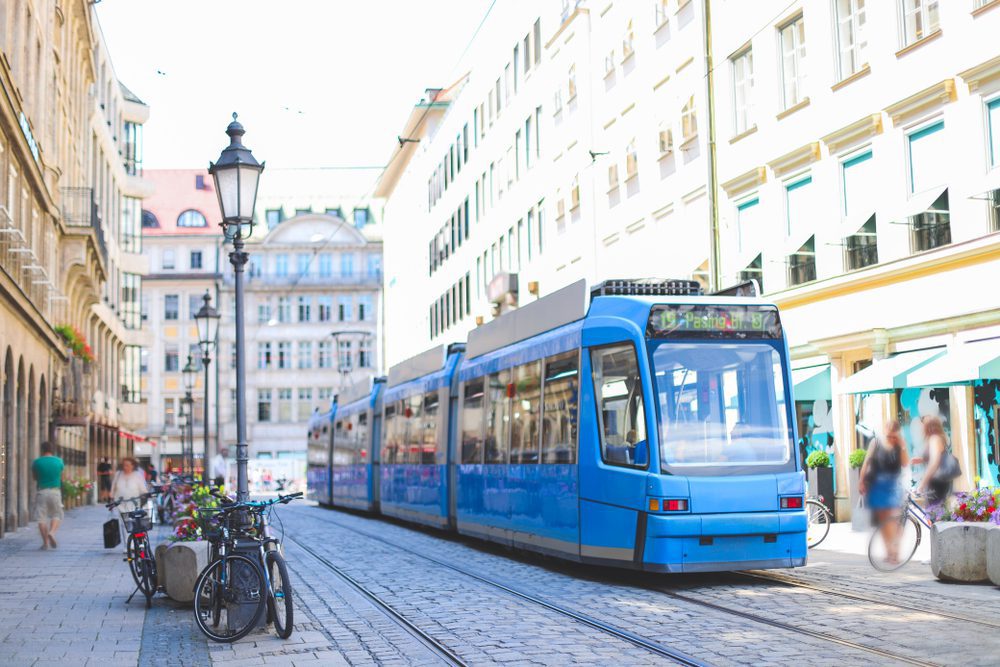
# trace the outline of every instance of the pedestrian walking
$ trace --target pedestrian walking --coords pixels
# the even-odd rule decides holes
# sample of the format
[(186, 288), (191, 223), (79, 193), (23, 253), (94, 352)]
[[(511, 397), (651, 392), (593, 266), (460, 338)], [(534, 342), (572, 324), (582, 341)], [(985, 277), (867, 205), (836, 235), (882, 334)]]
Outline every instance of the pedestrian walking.
[[(114, 475), (111, 494), (114, 499), (122, 498), (129, 499), (142, 495), (148, 491), (145, 475), (139, 467), (136, 459), (127, 457), (122, 460), (119, 470)], [(138, 508), (138, 504), (134, 502), (121, 505), (119, 510), (126, 511)]]
[(64, 516), (61, 487), (64, 464), (61, 458), (54, 455), (52, 446), (48, 441), (41, 443), (41, 456), (35, 459), (32, 464), (32, 471), (37, 483), (36, 514), (42, 539), (42, 550), (54, 549), (58, 546), (54, 536)]
[(228, 472), (228, 461), (227, 463), (228, 449), (222, 446), (212, 459), (210, 469), (210, 473), (213, 479), (214, 484), (219, 487), (224, 486)]
[(97, 466), (99, 493), (101, 502), (107, 502), (111, 500), (111, 491), (113, 467), (106, 457), (102, 457)]
[(870, 444), (860, 474), (859, 492), (866, 497), (866, 502), (873, 515), (873, 521), (880, 532), (887, 547), (889, 563), (898, 562), (899, 535), (898, 534), (899, 522), (892, 520), (900, 510), (902, 499), (902, 490), (900, 482), (903, 469), (910, 465), (909, 455), (898, 421), (890, 420), (885, 423), (882, 437), (873, 439)]
[(158, 472), (156, 469), (154, 463), (150, 462), (147, 467), (146, 474), (148, 481), (152, 484), (156, 484), (158, 477)]
[(921, 418), (925, 445), (923, 455), (912, 460), (915, 465), (926, 464), (924, 475), (917, 489), (917, 493), (926, 493), (928, 504), (941, 504), (951, 495), (953, 480), (961, 474), (957, 459), (949, 450), (949, 443), (941, 419), (935, 415)]

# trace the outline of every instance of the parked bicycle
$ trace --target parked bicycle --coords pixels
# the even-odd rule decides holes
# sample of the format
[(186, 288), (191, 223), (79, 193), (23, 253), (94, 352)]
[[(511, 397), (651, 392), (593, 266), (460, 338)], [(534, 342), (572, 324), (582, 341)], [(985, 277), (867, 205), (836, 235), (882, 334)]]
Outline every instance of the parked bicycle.
[(921, 542), (923, 528), (930, 530), (934, 524), (917, 500), (921, 497), (911, 492), (907, 492), (899, 511), (889, 520), (895, 522), (895, 530), (889, 532), (889, 541), (887, 541), (884, 531), (876, 529), (869, 540), (868, 554), (869, 560), (873, 567), (881, 571), (893, 571), (899, 569), (911, 560)]
[(810, 550), (823, 542), (829, 533), (831, 524), (833, 520), (832, 514), (825, 504), (822, 496), (810, 497), (806, 499), (806, 510), (808, 522), (807, 531), (807, 546)]
[(195, 586), (194, 612), (197, 624), (206, 636), (216, 642), (233, 642), (249, 634), (258, 624), (266, 609), (268, 622), (273, 623), (277, 635), (282, 638), (290, 637), (293, 630), (293, 608), (292, 589), (286, 563), (282, 555), (280, 540), (273, 535), (270, 528), (270, 515), (275, 504), (286, 504), (304, 494), (296, 493), (265, 501), (233, 502), (224, 496), (214, 494), (229, 503), (217, 508), (204, 508), (199, 511), (211, 517), (212, 527), (206, 535), (211, 544), (212, 560), (199, 576)]
[(125, 556), (124, 560), (128, 562), (136, 587), (125, 603), (130, 603), (136, 593), (141, 591), (146, 599), (146, 607), (150, 608), (152, 599), (157, 590), (157, 572), (154, 554), (149, 541), (148, 533), (152, 528), (152, 521), (149, 513), (144, 507), (149, 500), (157, 495), (161, 489), (155, 486), (152, 492), (128, 499), (120, 498), (105, 505), (110, 510), (118, 508), (122, 505), (137, 508), (120, 511), (121, 518), (127, 534)]

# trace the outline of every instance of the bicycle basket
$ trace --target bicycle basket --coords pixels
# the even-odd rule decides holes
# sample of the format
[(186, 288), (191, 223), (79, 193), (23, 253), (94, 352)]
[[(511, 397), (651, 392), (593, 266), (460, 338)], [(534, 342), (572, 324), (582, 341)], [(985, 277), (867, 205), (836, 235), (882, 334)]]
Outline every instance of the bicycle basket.
[(143, 511), (141, 513), (127, 514), (122, 516), (126, 529), (128, 533), (142, 532), (147, 532), (152, 530), (152, 524), (151, 517)]

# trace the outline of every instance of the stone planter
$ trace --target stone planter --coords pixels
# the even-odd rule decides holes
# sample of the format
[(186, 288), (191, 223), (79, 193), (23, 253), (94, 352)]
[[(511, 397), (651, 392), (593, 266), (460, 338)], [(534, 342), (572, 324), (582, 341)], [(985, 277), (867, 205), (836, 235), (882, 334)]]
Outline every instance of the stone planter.
[(939, 580), (971, 583), (984, 582), (989, 579), (987, 564), (987, 543), (991, 535), (1000, 548), (1000, 542), (996, 525), (983, 522), (940, 522), (935, 524), (931, 532), (931, 570)]
[(807, 473), (809, 496), (822, 496), (824, 505), (834, 514), (834, 502), (833, 471), (833, 467), (824, 467), (820, 468), (808, 468)]
[(994, 529), (988, 533), (987, 542), (987, 573), (990, 581), (995, 585), (1000, 586), (1000, 530)]
[(170, 598), (179, 602), (192, 602), (194, 598), (194, 587), (200, 573), (208, 565), (209, 543), (204, 541), (195, 542), (175, 542), (169, 545), (161, 544), (156, 549), (158, 583)]

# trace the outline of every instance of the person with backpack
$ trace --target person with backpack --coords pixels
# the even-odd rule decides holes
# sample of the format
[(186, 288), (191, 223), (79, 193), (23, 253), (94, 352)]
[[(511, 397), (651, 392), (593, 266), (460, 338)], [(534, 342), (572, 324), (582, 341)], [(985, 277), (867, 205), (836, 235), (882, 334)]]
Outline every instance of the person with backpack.
[(948, 439), (940, 418), (935, 416), (921, 417), (925, 446), (923, 456), (913, 458), (914, 465), (926, 464), (925, 472), (916, 493), (925, 494), (929, 504), (941, 504), (950, 496), (954, 479), (962, 475), (957, 458), (950, 452)]
[(882, 438), (872, 439), (860, 472), (859, 492), (866, 497), (866, 504), (872, 513), (873, 523), (882, 534), (883, 540), (889, 549), (888, 558), (890, 562), (898, 561), (898, 536), (899, 522), (892, 519), (898, 515), (902, 502), (902, 491), (901, 480), (903, 469), (910, 465), (909, 453), (898, 422), (890, 419), (885, 424)]

